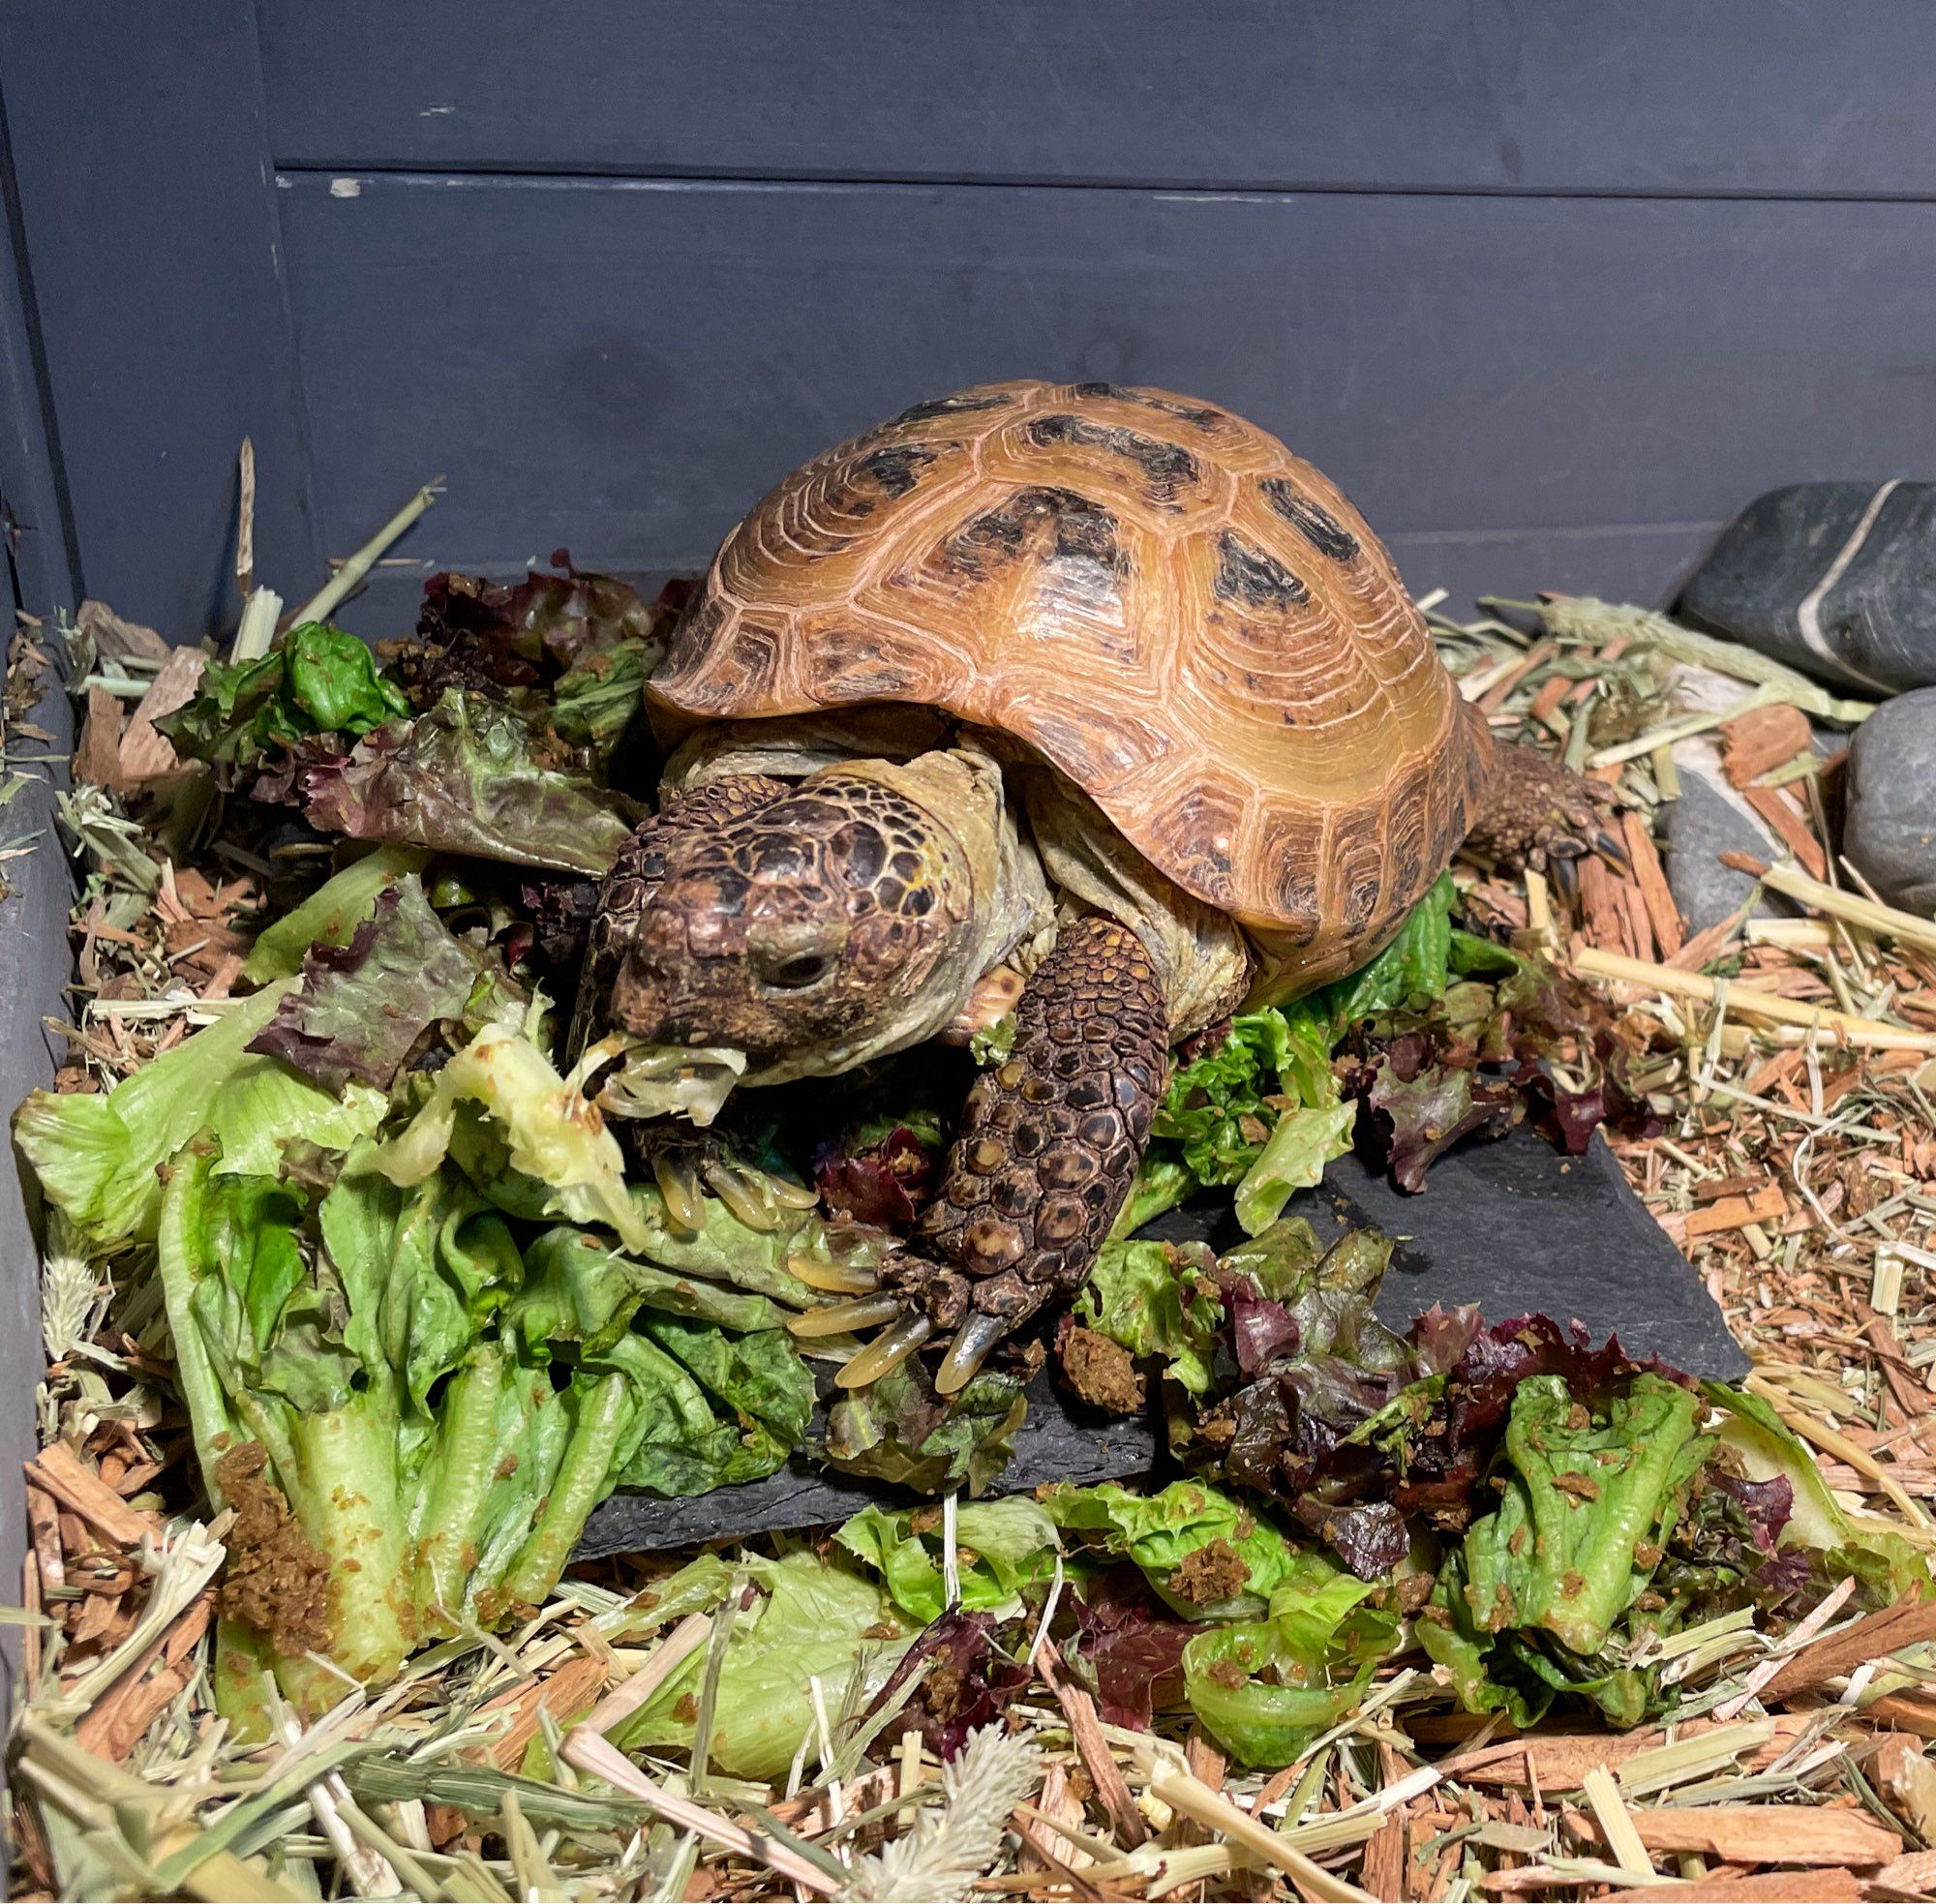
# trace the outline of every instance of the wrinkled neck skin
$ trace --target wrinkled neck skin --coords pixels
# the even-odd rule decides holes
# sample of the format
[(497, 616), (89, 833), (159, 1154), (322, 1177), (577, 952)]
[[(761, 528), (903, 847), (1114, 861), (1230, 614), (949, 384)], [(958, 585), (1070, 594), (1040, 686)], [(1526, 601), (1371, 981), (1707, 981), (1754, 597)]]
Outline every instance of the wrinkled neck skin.
[[(1046, 891), (1007, 804), (1000, 766), (974, 746), (933, 747), (903, 759), (844, 754), (838, 726), (765, 722), (711, 732), (674, 756), (666, 775), (666, 792), (684, 793), (725, 774), (754, 771), (794, 777), (797, 797), (852, 802), (874, 787), (890, 799), (892, 855), (862, 923), (873, 931), (909, 891), (927, 894), (921, 912), (907, 911), (894, 954), (870, 966), (856, 952), (842, 1010), (829, 1012), (818, 1035), (788, 1037), (769, 1052), (755, 1051), (742, 1082), (749, 1085), (837, 1073), (935, 1037), (962, 1010), (981, 974), (1047, 920)], [(914, 720), (896, 730), (867, 722), (852, 739), (888, 744), (946, 738)], [(692, 1043), (737, 1043), (733, 1011), (717, 1024), (681, 1027)]]

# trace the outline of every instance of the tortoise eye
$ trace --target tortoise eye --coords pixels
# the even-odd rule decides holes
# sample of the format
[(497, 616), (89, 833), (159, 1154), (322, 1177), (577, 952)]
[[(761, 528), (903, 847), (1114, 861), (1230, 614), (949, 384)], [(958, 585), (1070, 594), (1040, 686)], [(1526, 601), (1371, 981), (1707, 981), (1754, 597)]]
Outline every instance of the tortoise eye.
[(832, 970), (833, 961), (830, 955), (823, 953), (802, 953), (788, 958), (765, 970), (762, 975), (764, 982), (774, 988), (789, 990), (806, 989), (822, 982)]

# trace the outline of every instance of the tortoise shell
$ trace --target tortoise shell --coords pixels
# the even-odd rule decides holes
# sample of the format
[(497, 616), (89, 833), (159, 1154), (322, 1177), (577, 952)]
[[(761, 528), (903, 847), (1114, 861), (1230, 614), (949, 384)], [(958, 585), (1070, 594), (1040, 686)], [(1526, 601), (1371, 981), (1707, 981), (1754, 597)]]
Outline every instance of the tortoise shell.
[(1021, 381), (977, 387), (917, 407), (816, 458), (773, 489), (726, 538), (648, 691), (655, 726), (668, 740), (708, 720), (780, 716), (866, 703), (923, 703), (1026, 742), (1087, 793), (1127, 838), (1170, 879), (1295, 958), (1306, 984), (1349, 969), (1377, 949), (1430, 886), (1467, 831), (1489, 754), (1388, 556), (1340, 491), (1270, 435), (1224, 409), (1155, 389)]

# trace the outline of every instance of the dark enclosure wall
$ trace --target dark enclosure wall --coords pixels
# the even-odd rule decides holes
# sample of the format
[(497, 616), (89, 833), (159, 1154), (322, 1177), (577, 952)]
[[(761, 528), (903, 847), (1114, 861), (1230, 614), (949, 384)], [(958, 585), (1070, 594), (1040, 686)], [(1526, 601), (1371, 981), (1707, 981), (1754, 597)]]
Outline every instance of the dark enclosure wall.
[(1522, 593), (1544, 586), (1661, 599), (1719, 524), (1755, 491), (1793, 479), (1924, 471), (1936, 415), (1936, 5), (1907, 0), (1806, 8), (1750, 0), (898, 0), (412, 1), (17, 0), (0, 15), (0, 66), (71, 583), (184, 639), (227, 625), (235, 442), (251, 434), (261, 472), (258, 571), (294, 598), (429, 475), (448, 477), (447, 495), (348, 620), (374, 634), (399, 628), (425, 564), (512, 568), (565, 542), (582, 561), (644, 570), (698, 564), (743, 507), (799, 458), (906, 403), (985, 377), (1044, 376), (1153, 382), (1218, 400), (1259, 419), (1340, 480), (1391, 543), (1412, 587)]

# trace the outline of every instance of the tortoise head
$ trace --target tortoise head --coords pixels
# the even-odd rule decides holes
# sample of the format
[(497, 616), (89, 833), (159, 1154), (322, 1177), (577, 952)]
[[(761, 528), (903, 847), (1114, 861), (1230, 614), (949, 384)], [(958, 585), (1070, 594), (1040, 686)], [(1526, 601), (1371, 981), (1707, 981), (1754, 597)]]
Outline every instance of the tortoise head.
[(650, 1043), (731, 1046), (746, 1053), (756, 1074), (767, 1079), (837, 1071), (928, 1034), (953, 1012), (974, 979), (971, 878), (963, 850), (951, 826), (891, 785), (854, 770), (828, 770), (744, 816), (681, 836), (668, 852), (665, 873), (633, 922), (615, 922), (625, 942), (604, 1014), (615, 1025)]

